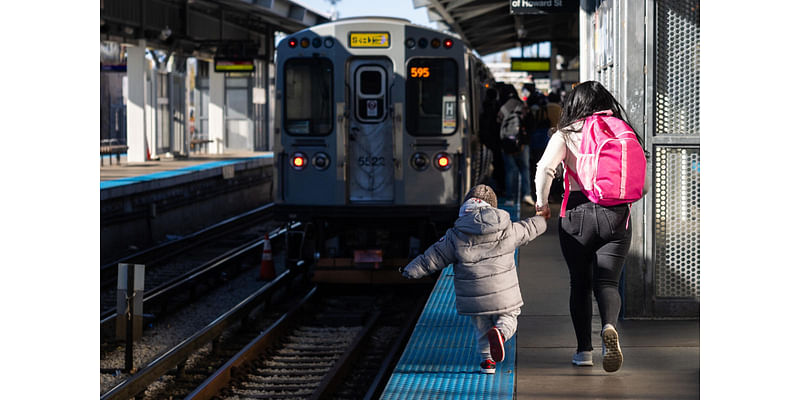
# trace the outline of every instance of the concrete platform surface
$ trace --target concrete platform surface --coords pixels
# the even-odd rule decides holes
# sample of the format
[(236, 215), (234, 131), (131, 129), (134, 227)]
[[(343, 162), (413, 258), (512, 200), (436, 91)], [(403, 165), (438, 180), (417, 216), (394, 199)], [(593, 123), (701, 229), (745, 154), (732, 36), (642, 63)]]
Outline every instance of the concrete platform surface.
[(171, 158), (161, 157), (157, 160), (142, 162), (127, 162), (127, 157), (123, 156), (120, 165), (116, 164), (116, 158), (111, 166), (107, 161), (100, 168), (100, 182), (144, 175), (196, 166), (202, 164), (211, 162), (262, 156), (270, 154), (273, 152), (249, 152), (241, 151), (221, 154), (193, 154), (189, 157), (177, 158)]
[[(624, 359), (623, 367), (615, 373), (606, 373), (602, 367), (600, 332), (600, 319), (595, 305), (593, 325), (594, 367), (579, 367), (571, 365), (571, 358), (577, 346), (569, 313), (569, 275), (559, 247), (557, 228), (557, 205), (551, 205), (554, 217), (549, 220), (547, 232), (519, 250), (519, 279), (525, 304), (520, 315), (517, 340), (516, 399), (696, 399), (700, 398), (700, 320), (625, 320), (619, 322), (618, 327)], [(533, 214), (532, 208), (523, 206), (521, 218), (525, 218)]]

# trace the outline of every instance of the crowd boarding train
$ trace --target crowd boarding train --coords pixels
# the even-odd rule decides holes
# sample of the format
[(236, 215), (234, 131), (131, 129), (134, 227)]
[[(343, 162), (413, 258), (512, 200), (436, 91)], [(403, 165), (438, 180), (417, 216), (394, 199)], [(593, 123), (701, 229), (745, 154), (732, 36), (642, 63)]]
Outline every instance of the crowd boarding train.
[(344, 258), (379, 269), (391, 258), (407, 259), (425, 248), (441, 236), (454, 220), (465, 193), (471, 186), (489, 178), (491, 154), (478, 140), (478, 123), (485, 92), (495, 84), (491, 72), (461, 40), (438, 31), (412, 24), (407, 20), (385, 17), (356, 17), (314, 26), (290, 35), (278, 43), (276, 65), (275, 200), (283, 214), (310, 223), (309, 237), (314, 255), (331, 265)]

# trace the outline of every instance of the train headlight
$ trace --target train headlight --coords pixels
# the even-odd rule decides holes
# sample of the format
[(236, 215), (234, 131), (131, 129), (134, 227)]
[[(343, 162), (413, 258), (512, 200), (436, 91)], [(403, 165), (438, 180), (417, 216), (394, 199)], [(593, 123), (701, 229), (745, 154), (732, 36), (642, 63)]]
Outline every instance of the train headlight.
[(330, 48), (333, 47), (334, 43), (334, 41), (332, 38), (328, 37), (324, 39), (324, 45), (326, 48)]
[(312, 39), (312, 45), (314, 48), (318, 48), (322, 45), (322, 41), (320, 38), (316, 37)]
[(323, 153), (316, 153), (312, 158), (311, 164), (318, 170), (325, 170), (330, 164), (330, 158), (327, 154)]
[(416, 43), (414, 39), (412, 38), (408, 38), (405, 42), (407, 48), (412, 49), (415, 47), (416, 47)]
[(413, 154), (410, 160), (410, 163), (413, 168), (419, 171), (425, 170), (427, 168), (429, 160), (427, 156), (423, 153), (419, 152), (414, 154)]
[(417, 43), (420, 48), (426, 48), (428, 43), (427, 39), (423, 38), (419, 38), (421, 39), (418, 39)]
[(439, 39), (437, 38), (433, 38), (430, 43), (432, 48), (437, 48), (439, 47), (441, 43)]
[(295, 152), (292, 156), (290, 161), (292, 168), (299, 171), (304, 169), (306, 167), (308, 160), (305, 154), (301, 152)]
[(453, 44), (453, 40), (451, 39), (445, 39), (444, 42), (444, 48), (448, 49), (452, 48)]
[(308, 38), (302, 38), (300, 42), (301, 47), (303, 48), (307, 48), (309, 46), (310, 42)]
[(298, 43), (296, 39), (295, 38), (291, 38), (288, 40), (288, 44), (290, 48), (294, 48), (296, 47)]
[(441, 170), (447, 170), (451, 167), (452, 163), (451, 159), (447, 153), (441, 152), (443, 153), (439, 153), (435, 156), (435, 160), (434, 162), (436, 167)]

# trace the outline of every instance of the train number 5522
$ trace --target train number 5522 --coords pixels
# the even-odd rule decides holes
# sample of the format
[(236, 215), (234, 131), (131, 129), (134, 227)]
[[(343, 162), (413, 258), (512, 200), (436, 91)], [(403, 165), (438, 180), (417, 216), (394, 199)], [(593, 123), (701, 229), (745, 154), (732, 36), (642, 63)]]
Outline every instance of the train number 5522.
[(385, 161), (384, 157), (374, 157), (362, 156), (358, 158), (358, 165), (361, 166), (383, 166), (385, 165)]

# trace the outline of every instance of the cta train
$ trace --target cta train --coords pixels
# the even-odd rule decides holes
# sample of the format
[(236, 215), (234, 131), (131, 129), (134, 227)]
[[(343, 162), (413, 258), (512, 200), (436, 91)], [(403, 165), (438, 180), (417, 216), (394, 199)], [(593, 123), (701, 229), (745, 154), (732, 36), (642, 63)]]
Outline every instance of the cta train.
[(406, 260), (438, 238), (455, 219), (465, 192), (474, 184), (485, 181), (490, 174), (491, 154), (478, 140), (478, 123), (485, 92), (495, 84), (491, 72), (460, 39), (438, 31), (412, 24), (408, 20), (385, 17), (359, 17), (338, 20), (299, 31), (283, 39), (277, 46), (276, 75), (275, 134), (276, 174), (274, 199), (285, 216), (308, 222), (312, 227), (307, 242), (319, 265), (365, 264), (372, 268), (392, 268), (391, 259)]

